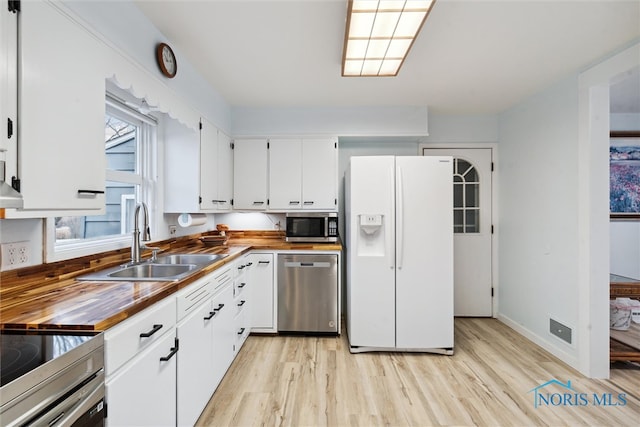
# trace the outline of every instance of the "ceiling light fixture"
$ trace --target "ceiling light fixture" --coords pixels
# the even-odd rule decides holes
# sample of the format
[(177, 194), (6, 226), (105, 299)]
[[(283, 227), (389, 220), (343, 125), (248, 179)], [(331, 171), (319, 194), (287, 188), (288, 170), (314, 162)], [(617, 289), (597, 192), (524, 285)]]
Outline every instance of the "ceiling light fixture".
[(349, 0), (343, 53), (342, 70), (342, 76), (396, 76), (403, 62), (434, 4), (436, 0)]

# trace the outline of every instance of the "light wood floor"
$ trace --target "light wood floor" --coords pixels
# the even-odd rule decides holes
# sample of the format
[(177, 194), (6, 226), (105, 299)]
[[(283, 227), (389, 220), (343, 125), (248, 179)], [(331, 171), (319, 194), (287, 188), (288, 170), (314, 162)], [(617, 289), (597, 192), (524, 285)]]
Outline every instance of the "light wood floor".
[[(408, 353), (375, 353), (349, 354), (347, 336), (332, 337), (250, 336), (198, 421), (198, 426), (376, 426), (480, 425), (484, 426), (577, 425), (640, 426), (640, 369), (612, 369), (610, 380), (590, 380), (494, 319), (461, 319), (455, 320), (455, 356)], [(626, 394), (626, 406), (550, 406), (534, 407), (534, 394), (530, 390), (554, 378), (565, 383), (570, 379), (575, 393), (598, 393)], [(543, 391), (563, 393), (563, 389), (553, 385)]]

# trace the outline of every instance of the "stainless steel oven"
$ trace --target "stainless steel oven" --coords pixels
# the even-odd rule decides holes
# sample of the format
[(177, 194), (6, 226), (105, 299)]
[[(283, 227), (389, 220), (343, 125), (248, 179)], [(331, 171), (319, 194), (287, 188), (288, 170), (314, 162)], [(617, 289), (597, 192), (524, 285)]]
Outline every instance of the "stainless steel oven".
[(0, 331), (0, 374), (1, 379), (0, 396), (0, 418), (3, 426), (45, 425), (50, 426), (104, 426), (106, 413), (104, 398), (104, 344), (103, 335), (90, 332), (73, 333), (69, 332), (6, 331)]
[(326, 213), (286, 213), (286, 241), (291, 242), (337, 242), (338, 238), (338, 214), (334, 212)]

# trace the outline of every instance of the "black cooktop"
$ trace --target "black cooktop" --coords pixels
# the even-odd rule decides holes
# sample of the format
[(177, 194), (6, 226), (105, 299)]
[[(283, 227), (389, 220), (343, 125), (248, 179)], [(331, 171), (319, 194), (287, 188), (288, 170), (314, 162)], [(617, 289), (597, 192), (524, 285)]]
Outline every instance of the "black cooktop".
[(1, 330), (0, 335), (0, 386), (4, 386), (19, 377), (86, 342), (97, 334), (96, 332), (85, 331), (77, 333), (65, 331), (66, 332), (21, 331)]

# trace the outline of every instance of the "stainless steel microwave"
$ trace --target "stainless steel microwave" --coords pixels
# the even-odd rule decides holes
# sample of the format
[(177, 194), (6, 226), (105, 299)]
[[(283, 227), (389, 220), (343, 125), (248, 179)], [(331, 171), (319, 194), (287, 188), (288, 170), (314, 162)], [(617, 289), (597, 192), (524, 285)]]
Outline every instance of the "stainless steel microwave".
[(335, 211), (328, 213), (286, 213), (286, 242), (338, 242), (338, 215)]

